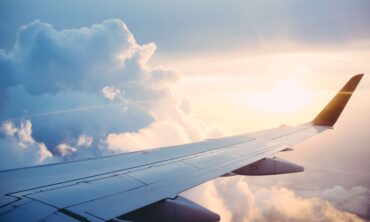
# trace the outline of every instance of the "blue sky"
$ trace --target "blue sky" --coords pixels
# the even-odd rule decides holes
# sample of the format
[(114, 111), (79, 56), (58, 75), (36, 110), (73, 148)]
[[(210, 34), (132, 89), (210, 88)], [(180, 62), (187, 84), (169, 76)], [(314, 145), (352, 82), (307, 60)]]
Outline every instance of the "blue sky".
[[(0, 169), (61, 161), (65, 161), (188, 142), (274, 127), (284, 123), (293, 124), (309, 121), (353, 74), (370, 72), (370, 2), (366, 0), (342, 1), (195, 1), (71, 1), (4, 1), (0, 5), (0, 148), (2, 159)], [(370, 81), (366, 74), (355, 95), (334, 130), (299, 145), (295, 151), (279, 155), (306, 168), (304, 173), (278, 176), (223, 178), (208, 183), (186, 193), (190, 198), (215, 211), (220, 212), (225, 221), (304, 221), (308, 218), (313, 221), (360, 221), (370, 217), (369, 139)], [(278, 206), (284, 203), (294, 206), (291, 211)]]
[(43, 0), (27, 1), (2, 1), (0, 6), (0, 28), (1, 36), (0, 47), (9, 49), (14, 43), (14, 38), (19, 26), (26, 24), (36, 19), (50, 23), (57, 29), (66, 28), (72, 28), (91, 25), (107, 19), (116, 18), (122, 19), (131, 29), (139, 43), (155, 42), (159, 47), (159, 53), (187, 53), (215, 51), (219, 52), (245, 48), (263, 47), (263, 41), (287, 40), (311, 44), (328, 45), (343, 44), (358, 40), (367, 40), (370, 35), (369, 25), (370, 17), (369, 13), (370, 3), (365, 0), (348, 1), (344, 0), (310, 1), (296, 1), (290, 0), (264, 1), (188, 1), (184, 2), (172, 1), (118, 1), (114, 0), (104, 1), (91, 1), (83, 0), (78, 2), (69, 0), (57, 3)]

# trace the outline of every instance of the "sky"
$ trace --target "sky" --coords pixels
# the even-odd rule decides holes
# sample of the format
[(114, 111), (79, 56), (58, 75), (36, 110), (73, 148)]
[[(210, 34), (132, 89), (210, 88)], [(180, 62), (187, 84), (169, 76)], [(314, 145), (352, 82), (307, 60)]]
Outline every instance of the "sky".
[(277, 155), (305, 167), (305, 172), (278, 176), (220, 178), (185, 192), (184, 196), (220, 214), (224, 221), (368, 221), (370, 217), (370, 148), (370, 81), (367, 75), (370, 71), (370, 2), (366, 0), (342, 1), (209, 1), (105, 1), (65, 1), (61, 2), (41, 0), (21, 1), (8, 1), (0, 0), (0, 137), (1, 169), (80, 159), (219, 137), (275, 127), (284, 124), (296, 124), (310, 121), (352, 75), (360, 73), (366, 74), (334, 129), (321, 134), (294, 147), (294, 151)]

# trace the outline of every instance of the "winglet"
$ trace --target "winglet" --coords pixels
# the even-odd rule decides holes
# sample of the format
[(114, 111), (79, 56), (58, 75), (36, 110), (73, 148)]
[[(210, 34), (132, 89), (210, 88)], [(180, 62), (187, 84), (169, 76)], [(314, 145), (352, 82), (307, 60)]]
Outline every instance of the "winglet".
[(328, 126), (332, 127), (336, 122), (347, 103), (351, 97), (357, 86), (364, 74), (359, 74), (354, 76), (353, 76), (343, 87), (338, 93), (327, 105), (315, 118), (312, 122), (315, 125)]

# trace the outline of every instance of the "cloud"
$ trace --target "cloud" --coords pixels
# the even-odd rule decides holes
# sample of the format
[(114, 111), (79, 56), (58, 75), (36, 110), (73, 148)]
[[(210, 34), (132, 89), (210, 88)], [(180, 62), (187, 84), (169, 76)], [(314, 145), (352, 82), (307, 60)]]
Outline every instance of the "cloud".
[(6, 169), (25, 166), (36, 163), (42, 163), (55, 161), (52, 156), (52, 154), (46, 147), (44, 143), (40, 143), (35, 141), (31, 136), (32, 132), (32, 126), (30, 121), (22, 121), (19, 127), (15, 126), (12, 122), (4, 122), (0, 128), (0, 143), (1, 153), (2, 159), (0, 163), (0, 169)]
[[(241, 177), (234, 177), (232, 178), (221, 178), (203, 185), (199, 187), (184, 193), (186, 197), (193, 199), (210, 209), (220, 213), (222, 221), (229, 221), (238, 222), (247, 221), (251, 222), (274, 221), (364, 221), (353, 213), (348, 212), (348, 209), (341, 209), (319, 196), (314, 196), (304, 197), (289, 189), (283, 186), (261, 187), (252, 187)], [(357, 195), (346, 194), (346, 198), (351, 198)]]
[(86, 147), (90, 147), (92, 145), (93, 139), (93, 138), (87, 135), (80, 135), (77, 142), (77, 146)]
[[(8, 51), (0, 50), (0, 68), (1, 96), (0, 119), (5, 127), (22, 122), (21, 130), (28, 126), (29, 132), (28, 144), (24, 142), (26, 138), (18, 139), (14, 146), (21, 143), (25, 146), (34, 146), (34, 144), (42, 144), (50, 154), (66, 158), (72, 154), (78, 158), (87, 157), (84, 155), (76, 155), (81, 152), (91, 153), (88, 156), (101, 154), (98, 145), (110, 133), (134, 132), (144, 128), (156, 121), (151, 109), (145, 102), (174, 97), (169, 86), (178, 80), (178, 75), (175, 71), (159, 67), (149, 67), (147, 63), (157, 47), (152, 43), (144, 45), (137, 44), (132, 34), (121, 20), (107, 20), (102, 23), (78, 29), (55, 30), (50, 24), (37, 21), (21, 27), (18, 32), (14, 48)], [(80, 149), (87, 146), (89, 149)], [(7, 135), (9, 139), (13, 135)]]
[(183, 193), (182, 195), (197, 202), (199, 204), (215, 212), (221, 216), (221, 221), (231, 221), (232, 216), (233, 212), (228, 208), (226, 206), (222, 196), (218, 190), (216, 188), (215, 183), (214, 181), (210, 181), (203, 184)]
[[(142, 129), (135, 133), (109, 134), (106, 141), (109, 149), (115, 152), (122, 152), (122, 150), (129, 151), (134, 151), (140, 149), (145, 149), (151, 147), (156, 147), (173, 145), (181, 143), (191, 142), (187, 134), (184, 130), (184, 128), (177, 123), (172, 121), (158, 121), (150, 125), (146, 128)], [(160, 131), (164, 136), (157, 135)]]
[(369, 217), (370, 211), (370, 190), (366, 187), (357, 185), (347, 189), (344, 187), (339, 185), (335, 185), (334, 187), (321, 190), (306, 191), (304, 194), (307, 196), (318, 196), (323, 199), (329, 202), (339, 209), (342, 209), (356, 214), (365, 217)]
[(266, 221), (270, 221), (272, 219), (279, 221), (308, 221), (306, 220), (315, 221), (363, 221), (355, 215), (338, 209), (328, 202), (317, 197), (303, 198), (295, 194), (295, 192), (284, 188), (274, 187), (270, 189), (262, 189), (257, 191), (256, 196), (256, 200), (260, 201), (259, 206), (266, 206), (263, 213)]
[[(209, 135), (223, 135), (223, 130), (208, 126), (191, 116), (191, 106), (189, 102), (175, 95), (173, 88), (180, 76), (176, 71), (162, 66), (153, 67), (148, 64), (156, 49), (155, 43), (139, 44), (122, 20), (105, 20), (103, 23), (77, 29), (68, 29), (58, 30), (49, 24), (37, 20), (19, 29), (14, 47), (8, 51), (0, 50), (0, 80), (2, 87), (0, 91), (0, 122), (5, 123), (17, 124), (23, 121), (28, 123), (32, 132), (29, 136), (36, 143), (44, 144), (50, 154), (65, 160), (78, 159), (156, 146), (167, 145), (203, 139)], [(171, 135), (170, 141), (163, 131)]]
[(119, 89), (115, 89), (114, 87), (109, 87), (107, 86), (103, 88), (102, 91), (105, 97), (111, 100), (113, 100), (118, 96), (119, 96), (121, 92), (120, 91)]
[(71, 140), (67, 142), (58, 144), (55, 148), (54, 153), (62, 159), (65, 160), (76, 160), (90, 157), (94, 157), (101, 154), (95, 152), (94, 150), (90, 150), (92, 149), (93, 139), (91, 136), (82, 134), (77, 138), (73, 140)]

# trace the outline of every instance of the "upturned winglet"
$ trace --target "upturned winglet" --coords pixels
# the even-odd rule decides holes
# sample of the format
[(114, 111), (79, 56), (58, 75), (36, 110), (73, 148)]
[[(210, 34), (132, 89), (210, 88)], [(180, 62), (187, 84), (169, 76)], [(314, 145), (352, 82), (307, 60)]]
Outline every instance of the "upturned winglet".
[(360, 74), (353, 76), (343, 87), (337, 94), (326, 106), (315, 118), (312, 122), (314, 125), (327, 126), (332, 127), (336, 122), (343, 110), (356, 88), (364, 74)]

